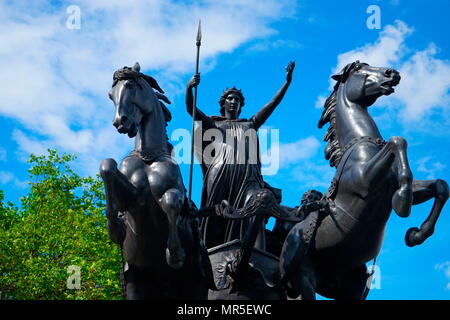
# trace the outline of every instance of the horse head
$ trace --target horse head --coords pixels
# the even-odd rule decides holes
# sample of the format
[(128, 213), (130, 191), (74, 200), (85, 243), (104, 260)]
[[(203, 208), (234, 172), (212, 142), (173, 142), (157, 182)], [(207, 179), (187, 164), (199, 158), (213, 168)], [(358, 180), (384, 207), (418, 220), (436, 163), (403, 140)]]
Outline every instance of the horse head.
[(325, 152), (325, 158), (330, 161), (330, 166), (337, 166), (340, 161), (345, 146), (356, 138), (366, 136), (375, 139), (382, 137), (375, 123), (367, 111), (367, 107), (373, 105), (378, 98), (384, 95), (391, 95), (394, 91), (394, 87), (399, 84), (401, 78), (399, 72), (391, 68), (373, 67), (366, 63), (361, 63), (357, 61), (347, 65), (338, 73), (331, 77), (337, 82), (331, 95), (326, 99), (321, 117), (317, 126), (321, 128), (328, 122), (330, 125), (323, 140), (328, 142)]
[[(154, 108), (162, 105), (158, 99), (161, 99), (169, 103), (168, 99), (163, 95), (164, 91), (159, 86), (155, 79), (140, 72), (140, 66), (137, 62), (132, 68), (128, 67), (124, 67), (116, 71), (113, 76), (113, 83), (112, 88), (109, 92), (109, 97), (113, 102), (115, 106), (115, 113), (113, 121), (113, 125), (117, 128), (118, 132), (123, 134), (127, 133), (129, 137), (135, 137), (142, 120), (146, 114), (151, 113)], [(155, 92), (153, 88), (159, 91)]]
[(366, 107), (373, 105), (378, 98), (384, 95), (388, 96), (394, 92), (394, 87), (399, 84), (401, 78), (399, 72), (391, 68), (377, 67), (370, 66), (369, 64), (356, 61), (345, 66), (339, 73), (332, 76), (333, 79), (337, 81), (337, 86), (341, 85), (345, 86), (345, 94), (348, 100), (350, 101)]

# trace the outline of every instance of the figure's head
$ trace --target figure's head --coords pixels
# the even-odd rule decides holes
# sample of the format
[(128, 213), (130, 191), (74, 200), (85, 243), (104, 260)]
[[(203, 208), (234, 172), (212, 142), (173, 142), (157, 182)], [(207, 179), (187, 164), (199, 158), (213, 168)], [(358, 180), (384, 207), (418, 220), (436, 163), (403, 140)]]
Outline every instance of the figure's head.
[(113, 102), (115, 106), (115, 112), (113, 124), (117, 129), (119, 133), (127, 133), (129, 137), (133, 137), (137, 134), (138, 128), (144, 115), (152, 111), (154, 106), (159, 106), (159, 101), (156, 94), (152, 88), (154, 88), (161, 92), (163, 92), (154, 79), (144, 74), (140, 73), (140, 67), (137, 62), (132, 68), (126, 67), (120, 69), (115, 72), (113, 76), (113, 83), (112, 88), (109, 93), (109, 97)]
[(316, 201), (318, 201), (322, 199), (323, 195), (322, 193), (316, 190), (315, 190), (312, 189), (307, 191), (302, 195), (301, 202), (302, 205)]
[(229, 88), (224, 91), (219, 101), (220, 107), (220, 114), (228, 119), (237, 119), (241, 112), (241, 110), (245, 103), (245, 99), (242, 93), (242, 91), (237, 89), (235, 87)]
[(363, 106), (371, 106), (381, 95), (391, 95), (394, 91), (394, 87), (399, 84), (401, 78), (399, 72), (391, 68), (373, 67), (366, 63), (361, 63), (357, 61), (346, 65), (338, 74), (331, 76), (334, 80), (338, 81), (337, 85), (344, 84), (346, 92), (345, 93), (348, 99)]

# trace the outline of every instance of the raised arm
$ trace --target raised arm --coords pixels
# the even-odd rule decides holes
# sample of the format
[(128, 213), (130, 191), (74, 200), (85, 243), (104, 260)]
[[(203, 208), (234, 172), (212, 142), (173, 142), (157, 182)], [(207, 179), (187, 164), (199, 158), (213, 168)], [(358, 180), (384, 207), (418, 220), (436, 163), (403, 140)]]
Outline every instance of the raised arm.
[[(197, 86), (200, 82), (200, 74), (195, 74), (188, 82), (186, 88), (186, 98), (185, 96), (186, 108), (187, 112), (192, 116), (193, 112), (193, 95), (192, 88)], [(196, 106), (195, 116), (195, 120), (198, 121), (202, 121), (202, 125), (205, 126), (212, 126), (214, 122), (210, 117), (206, 115), (197, 107)]]
[(295, 61), (290, 61), (286, 68), (286, 81), (280, 89), (275, 95), (270, 102), (269, 102), (258, 111), (252, 118), (255, 124), (256, 128), (259, 128), (268, 118), (279, 104), (282, 100), (292, 80), (292, 74), (295, 67)]

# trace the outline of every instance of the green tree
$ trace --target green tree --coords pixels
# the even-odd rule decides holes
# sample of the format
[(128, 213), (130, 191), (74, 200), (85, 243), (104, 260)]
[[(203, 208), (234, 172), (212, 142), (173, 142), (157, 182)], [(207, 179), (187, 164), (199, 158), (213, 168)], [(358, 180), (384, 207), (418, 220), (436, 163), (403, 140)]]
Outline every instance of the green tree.
[[(30, 180), (30, 193), (20, 199), (21, 205), (17, 207), (10, 203), (4, 203), (3, 192), (0, 193), (0, 283), (1, 299), (121, 299), (120, 271), (121, 261), (119, 247), (111, 242), (106, 232), (106, 218), (103, 213), (105, 204), (103, 184), (99, 176), (85, 178), (78, 175), (69, 165), (76, 157), (66, 154), (60, 155), (54, 150), (49, 149), (47, 155), (39, 156), (31, 155), (29, 161), (32, 165), (29, 170)], [(80, 270), (80, 290), (67, 288), (67, 280), (72, 275), (68, 273), (69, 266), (77, 266)]]

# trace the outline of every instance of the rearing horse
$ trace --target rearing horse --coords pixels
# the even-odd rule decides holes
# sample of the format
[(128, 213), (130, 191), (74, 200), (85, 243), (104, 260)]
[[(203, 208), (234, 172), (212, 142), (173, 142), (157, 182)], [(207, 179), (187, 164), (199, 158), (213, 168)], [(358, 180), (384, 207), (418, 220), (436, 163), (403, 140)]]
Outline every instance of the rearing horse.
[(328, 143), (325, 152), (326, 159), (330, 161), (330, 165), (336, 167), (336, 173), (331, 186), (322, 200), (326, 204), (324, 209), (312, 213), (303, 221), (295, 225), (288, 234), (282, 250), (280, 266), (283, 281), (287, 286), (288, 294), (294, 297), (301, 295), (303, 299), (315, 299), (315, 291), (326, 297), (338, 299), (365, 299), (368, 292), (366, 285), (368, 276), (365, 264), (376, 257), (380, 250), (387, 221), (393, 208), (400, 217), (409, 217), (412, 206), (434, 198), (434, 205), (429, 216), (420, 228), (409, 228), (405, 238), (406, 244), (411, 247), (422, 243), (432, 234), (439, 215), (449, 196), (448, 184), (442, 180), (413, 180), (407, 156), (407, 143), (402, 137), (392, 137), (388, 142), (384, 141), (374, 121), (367, 110), (380, 96), (392, 94), (396, 85), (400, 82), (400, 73), (393, 69), (373, 67), (358, 61), (347, 65), (340, 73), (332, 77), (337, 82), (331, 95), (327, 100), (319, 124), (319, 129), (327, 123), (331, 123), (324, 138)]
[(116, 71), (113, 77), (114, 82), (109, 95), (115, 106), (115, 114), (113, 122), (119, 133), (126, 133), (130, 138), (135, 137), (135, 150), (121, 162), (120, 170), (113, 159), (102, 160), (100, 172), (104, 182), (106, 194), (106, 213), (108, 220), (108, 229), (111, 240), (122, 246), (125, 260), (128, 268), (125, 273), (127, 299), (160, 298), (174, 298), (205, 299), (207, 295), (207, 284), (204, 267), (208, 268), (207, 254), (199, 236), (197, 219), (192, 214), (193, 207), (189, 203), (185, 195), (185, 189), (178, 165), (171, 157), (171, 146), (167, 140), (166, 126), (171, 117), (170, 112), (160, 100), (170, 103), (157, 83), (152, 77), (142, 74), (138, 62), (131, 68), (125, 67)]

